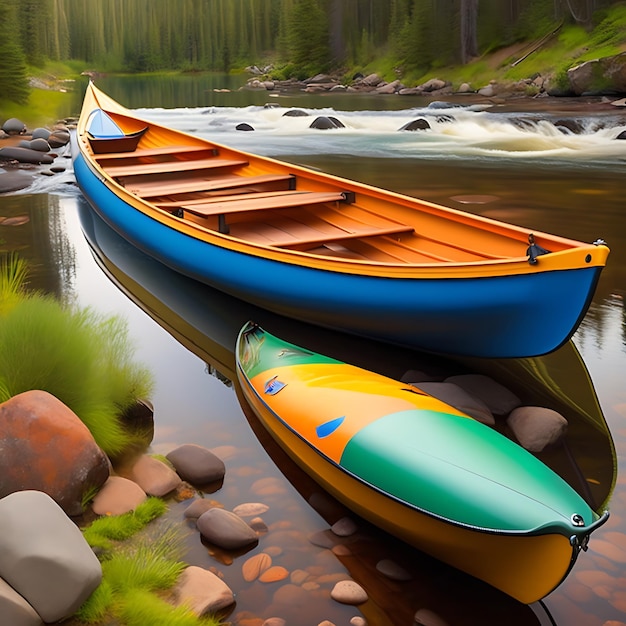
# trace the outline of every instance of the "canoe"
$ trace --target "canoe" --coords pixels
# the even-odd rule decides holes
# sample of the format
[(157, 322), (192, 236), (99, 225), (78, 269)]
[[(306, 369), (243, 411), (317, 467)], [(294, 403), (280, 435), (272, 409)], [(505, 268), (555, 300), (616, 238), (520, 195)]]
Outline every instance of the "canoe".
[(499, 589), (523, 603), (537, 602), (556, 588), (569, 573), (580, 551), (586, 549), (590, 534), (608, 519), (608, 511), (599, 516), (566, 482), (533, 455), (503, 435), (419, 389), (283, 341), (252, 322), (241, 328), (236, 347), (237, 375), (242, 394), (269, 433), (294, 460), (335, 497), (364, 518), (427, 553)]
[[(372, 339), (438, 353), (485, 357), (523, 357), (549, 353), (570, 339), (589, 307), (609, 251), (604, 242), (584, 243), (492, 220), (283, 162), (246, 153), (141, 119), (89, 83), (74, 139), (74, 171), (78, 185), (95, 211), (113, 228), (136, 247), (177, 271), (250, 303), (279, 314)], [(140, 133), (135, 150), (95, 152), (91, 140), (99, 132), (114, 139)]]

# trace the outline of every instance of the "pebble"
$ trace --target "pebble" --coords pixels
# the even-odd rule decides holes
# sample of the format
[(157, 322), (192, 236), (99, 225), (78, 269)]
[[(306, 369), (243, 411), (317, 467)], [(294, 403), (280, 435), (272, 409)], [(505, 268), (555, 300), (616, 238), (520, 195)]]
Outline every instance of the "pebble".
[(352, 580), (344, 580), (336, 583), (331, 592), (331, 598), (338, 602), (345, 604), (356, 605), (364, 603), (368, 600), (368, 596), (365, 590), (359, 584)]
[(210, 509), (215, 508), (223, 508), (221, 504), (214, 500), (202, 498), (199, 498), (195, 500), (185, 509), (183, 514), (185, 518), (199, 518), (204, 513)]
[(260, 582), (268, 583), (280, 581), (285, 579), (290, 575), (287, 569), (281, 566), (273, 566), (263, 572), (258, 578)]
[(266, 553), (261, 552), (245, 561), (242, 567), (242, 571), (243, 577), (246, 582), (251, 582), (255, 580), (264, 572), (272, 566), (272, 557)]
[(252, 517), (261, 515), (269, 510), (269, 506), (261, 503), (244, 503), (234, 507), (233, 512), (241, 517)]
[(353, 626), (367, 626), (367, 622), (364, 617), (359, 616), (355, 616), (350, 619), (350, 625)]
[(396, 563), (389, 559), (383, 559), (376, 564), (376, 570), (391, 580), (400, 581), (408, 581), (412, 579), (411, 574), (406, 570)]
[(358, 528), (355, 522), (351, 518), (347, 517), (343, 517), (331, 526), (331, 531), (335, 534), (342, 537), (346, 537), (352, 535), (357, 532)]

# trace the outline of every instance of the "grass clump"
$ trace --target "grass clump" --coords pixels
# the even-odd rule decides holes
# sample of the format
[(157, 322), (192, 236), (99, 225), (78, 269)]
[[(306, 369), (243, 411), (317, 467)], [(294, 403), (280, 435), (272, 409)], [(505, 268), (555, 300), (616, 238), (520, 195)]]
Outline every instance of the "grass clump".
[(111, 541), (123, 541), (131, 537), (142, 529), (150, 522), (165, 513), (167, 506), (160, 498), (150, 497), (138, 506), (135, 510), (125, 514), (116, 516), (106, 516), (98, 518), (89, 526), (83, 530), (84, 537), (92, 547), (111, 549), (112, 545)]
[(126, 322), (118, 316), (104, 317), (88, 307), (84, 309), (61, 303), (52, 297), (39, 294), (29, 294), (26, 290), (27, 270), (23, 261), (11, 256), (0, 264), (0, 403), (24, 391), (37, 389), (49, 392), (71, 409), (88, 427), (98, 445), (111, 457), (116, 457), (136, 443), (134, 435), (123, 426), (120, 418), (139, 398), (148, 397), (152, 390), (153, 382), (150, 372), (132, 361), (133, 346), (129, 338)]
[[(117, 544), (114, 552), (110, 550), (101, 555), (103, 578), (100, 585), (74, 616), (80, 621), (89, 624), (106, 622), (121, 623), (127, 626), (144, 626), (148, 624), (166, 624), (170, 626), (218, 626), (219, 620), (209, 617), (200, 619), (186, 607), (174, 607), (163, 599), (176, 583), (187, 565), (183, 562), (183, 535), (178, 527), (169, 527), (155, 539), (146, 535), (133, 543)], [(98, 519), (83, 531), (88, 542), (94, 547), (104, 539), (126, 540), (137, 533), (165, 508), (165, 504), (157, 498), (151, 498), (137, 508), (136, 512), (118, 516)]]

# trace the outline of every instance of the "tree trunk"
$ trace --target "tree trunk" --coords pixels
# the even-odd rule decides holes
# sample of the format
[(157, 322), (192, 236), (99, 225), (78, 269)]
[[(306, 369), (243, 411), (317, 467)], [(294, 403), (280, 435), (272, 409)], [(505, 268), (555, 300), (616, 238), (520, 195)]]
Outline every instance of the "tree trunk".
[(464, 64), (468, 63), (472, 57), (478, 56), (477, 33), (477, 24), (478, 0), (461, 0), (460, 11), (461, 52), (461, 62)]

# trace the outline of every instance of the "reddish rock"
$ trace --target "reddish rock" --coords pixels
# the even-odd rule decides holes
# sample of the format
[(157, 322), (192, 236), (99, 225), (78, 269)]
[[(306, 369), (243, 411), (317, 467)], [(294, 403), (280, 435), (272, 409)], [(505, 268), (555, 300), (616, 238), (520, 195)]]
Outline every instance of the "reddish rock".
[(0, 405), (0, 498), (18, 491), (33, 490), (44, 492), (54, 499), (67, 515), (74, 516), (82, 513), (83, 494), (91, 490), (100, 488), (109, 476), (109, 464), (106, 456), (96, 443), (87, 427), (70, 409), (54, 396), (44, 391), (34, 390), (17, 395)]
[(116, 476), (111, 476), (99, 492), (94, 498), (92, 504), (92, 510), (98, 515), (121, 515), (134, 510), (147, 499), (147, 494), (134, 482), (122, 477)]

